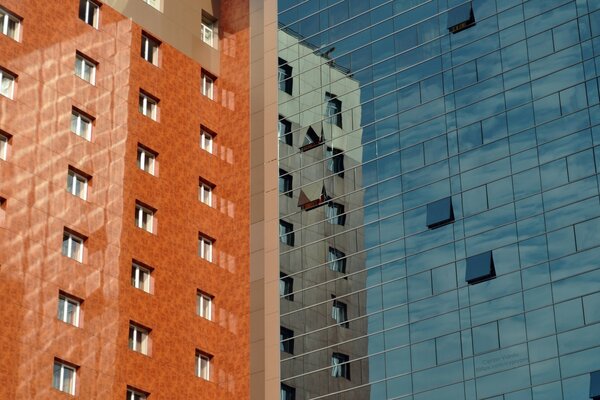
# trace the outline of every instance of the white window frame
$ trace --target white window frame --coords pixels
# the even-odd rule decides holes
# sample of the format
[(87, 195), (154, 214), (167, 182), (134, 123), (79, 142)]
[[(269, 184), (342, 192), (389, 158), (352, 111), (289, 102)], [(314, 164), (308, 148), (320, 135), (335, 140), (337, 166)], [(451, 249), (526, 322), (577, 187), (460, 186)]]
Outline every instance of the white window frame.
[(214, 79), (206, 73), (202, 72), (202, 94), (212, 100), (214, 100)]
[(151, 284), (152, 274), (151, 270), (139, 264), (140, 263), (132, 262), (132, 286), (137, 289), (139, 289), (147, 293), (151, 293)]
[(91, 141), (92, 129), (93, 124), (92, 119), (88, 117), (81, 112), (74, 108), (73, 107), (71, 117), (71, 132), (72, 132), (86, 140)]
[(197, 352), (196, 357), (196, 375), (200, 378), (210, 381), (210, 373), (211, 361), (212, 357), (209, 355), (201, 352)]
[[(13, 15), (6, 10), (0, 7), (0, 23), (2, 23), (1, 32), (2, 34), (11, 38), (15, 40), (15, 41), (19, 41), (20, 33), (21, 19)], [(9, 29), (11, 23), (13, 23), (15, 28), (12, 32)]]
[[(80, 319), (80, 301), (60, 292), (58, 302), (58, 309), (57, 318), (63, 322), (78, 327)], [(69, 320), (69, 315), (68, 311), (70, 306), (74, 306), (74, 310), (72, 320)], [(62, 312), (62, 319), (61, 316), (61, 310)]]
[(7, 159), (9, 143), (9, 139), (6, 135), (0, 134), (0, 159), (5, 160)]
[[(1, 95), (10, 99), (14, 98), (16, 76), (4, 70), (0, 69), (0, 95)], [(8, 82), (7, 90), (4, 90), (4, 82)]]
[(215, 31), (215, 22), (204, 16), (201, 23), (201, 35), (202, 41), (212, 47), (216, 47), (214, 45), (215, 39), (214, 41)]
[(213, 187), (207, 183), (201, 182), (199, 186), (199, 200), (203, 203), (210, 207), (212, 207), (212, 195)]
[(203, 129), (201, 131), (200, 146), (201, 148), (211, 154), (213, 153), (213, 149), (214, 135), (210, 134), (210, 133)]
[(158, 104), (158, 100), (140, 91), (139, 96), (139, 109), (140, 113), (149, 118), (155, 121), (157, 120)]
[(212, 321), (212, 311), (213, 297), (203, 292), (198, 291), (197, 296), (197, 314), (201, 317), (206, 319)]
[[(76, 53), (75, 69), (74, 71), (75, 75), (89, 83), (95, 85), (96, 74), (96, 70), (97, 66), (96, 63), (87, 58), (80, 53)], [(86, 77), (86, 72), (89, 68), (89, 81)], [(78, 74), (78, 65), (80, 69)]]
[[(69, 167), (68, 172), (67, 181), (67, 185), (66, 190), (73, 195), (82, 199), (85, 200), (87, 199), (88, 189), (88, 178), (85, 176), (76, 172), (76, 171)], [(77, 187), (80, 187), (81, 189), (78, 193), (77, 191)], [(69, 184), (71, 185), (71, 189), (69, 191)]]
[(200, 235), (199, 238), (199, 242), (198, 246), (199, 246), (198, 252), (200, 257), (205, 260), (211, 262), (213, 261), (213, 240), (210, 239), (204, 236)]
[(160, 0), (142, 0), (142, 1), (150, 6), (155, 9), (159, 11), (161, 11), (160, 5), (161, 7)]
[(137, 152), (137, 162), (138, 168), (154, 176), (155, 174), (156, 154), (148, 150), (143, 147), (138, 145)]
[(332, 313), (331, 315), (338, 325), (344, 326), (348, 324), (348, 315), (347, 304), (343, 302), (334, 299), (332, 305)]
[(154, 233), (154, 213), (156, 212), (144, 206), (139, 203), (136, 203), (136, 208), (135, 221), (136, 227), (144, 230), (150, 233)]
[(146, 400), (147, 398), (147, 394), (131, 388), (127, 388), (127, 400)]
[(153, 65), (158, 66), (159, 51), (160, 43), (156, 40), (144, 33), (142, 33), (142, 45), (141, 43), (142, 49), (141, 54), (144, 59)]
[[(54, 363), (53, 378), (53, 384), (54, 388), (60, 391), (65, 392), (71, 395), (75, 395), (76, 382), (77, 376), (77, 369), (55, 359)], [(67, 385), (65, 379), (66, 379), (65, 374), (68, 370), (72, 375), (72, 380), (70, 385)], [(59, 367), (58, 387), (54, 385), (56, 378), (56, 367)]]
[(149, 330), (138, 325), (134, 323), (130, 323), (129, 330), (129, 348), (134, 351), (148, 356), (149, 346)]
[[(85, 240), (75, 234), (65, 230), (63, 233), (63, 237), (62, 254), (67, 257), (75, 260), (79, 262), (83, 262), (84, 246)], [(74, 248), (74, 244), (77, 244), (78, 248), (76, 251)], [(67, 244), (65, 249), (65, 239)]]
[[(100, 5), (92, 0), (82, 0), (86, 2), (85, 18), (83, 21), (87, 24), (97, 29), (98, 29), (98, 25), (100, 10)], [(92, 13), (92, 18), (91, 25), (89, 22), (90, 13)]]

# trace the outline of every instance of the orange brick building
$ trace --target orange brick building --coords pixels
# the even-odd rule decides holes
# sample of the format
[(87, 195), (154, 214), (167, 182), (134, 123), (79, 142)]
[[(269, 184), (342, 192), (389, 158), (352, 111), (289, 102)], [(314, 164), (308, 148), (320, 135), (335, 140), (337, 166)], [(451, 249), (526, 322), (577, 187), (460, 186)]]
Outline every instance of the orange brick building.
[(0, 70), (2, 85), (0, 100), (0, 289), (2, 327), (0, 331), (0, 399), (63, 399), (67, 393), (83, 399), (186, 399), (242, 399), (250, 397), (250, 271), (250, 107), (249, 5), (246, 0), (198, 1), (112, 1), (72, 0), (40, 2), (33, 0), (0, 0)]

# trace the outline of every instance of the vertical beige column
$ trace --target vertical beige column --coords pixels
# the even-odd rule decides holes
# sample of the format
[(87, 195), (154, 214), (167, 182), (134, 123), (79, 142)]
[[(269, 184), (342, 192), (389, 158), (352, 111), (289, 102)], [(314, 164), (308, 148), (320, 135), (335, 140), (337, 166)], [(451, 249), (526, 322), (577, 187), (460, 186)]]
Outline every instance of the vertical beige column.
[(250, 301), (251, 313), (250, 346), (251, 400), (278, 400), (280, 395), (279, 308), (279, 289), (278, 190), (277, 84), (277, 0), (250, 0), (251, 60), (251, 213)]

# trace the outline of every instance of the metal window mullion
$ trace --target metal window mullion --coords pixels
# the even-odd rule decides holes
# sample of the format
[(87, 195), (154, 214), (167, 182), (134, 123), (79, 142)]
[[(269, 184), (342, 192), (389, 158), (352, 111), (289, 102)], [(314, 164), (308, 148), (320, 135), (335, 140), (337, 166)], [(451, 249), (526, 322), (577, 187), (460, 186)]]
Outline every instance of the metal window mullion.
[(134, 351), (138, 351), (137, 346), (137, 329), (136, 327), (132, 327), (133, 331), (133, 345), (132, 343), (133, 349)]
[(64, 374), (65, 366), (62, 364), (61, 363), (60, 370), (59, 388), (60, 391), (64, 391)]
[(149, 59), (149, 39), (146, 37), (144, 37), (144, 42), (145, 40), (144, 46), (144, 50), (145, 58), (147, 61), (151, 61)]
[(68, 238), (68, 242), (67, 253), (70, 258), (74, 258), (73, 255), (73, 251), (72, 247), (73, 239), (71, 235), (69, 233)]
[(79, 315), (80, 307), (78, 302), (74, 302), (75, 307), (75, 311), (74, 315), (73, 324), (74, 326), (78, 326), (79, 324)]
[(3, 27), (3, 32), (1, 32), (5, 35), (8, 35), (8, 27), (9, 19), (8, 14), (5, 14), (3, 17), (4, 22)]
[(135, 268), (135, 274), (134, 272), (135, 280), (135, 287), (139, 289), (141, 285), (140, 284), (140, 270), (139, 266), (136, 265)]

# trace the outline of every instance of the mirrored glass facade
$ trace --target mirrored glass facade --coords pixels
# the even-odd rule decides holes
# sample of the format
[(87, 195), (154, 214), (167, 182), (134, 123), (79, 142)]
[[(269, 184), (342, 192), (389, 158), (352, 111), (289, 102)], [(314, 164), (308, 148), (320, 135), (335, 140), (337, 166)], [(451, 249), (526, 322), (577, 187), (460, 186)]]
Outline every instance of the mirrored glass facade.
[[(285, 286), (281, 299), (281, 327), (293, 332), (293, 354), (281, 351), (282, 399), (406, 399), (581, 400), (590, 398), (590, 373), (600, 369), (600, 200), (599, 196), (600, 140), (599, 80), (600, 64), (600, 0), (278, 0), (280, 85), (279, 98), (280, 125), (287, 127), (279, 139), (279, 174), (291, 177), (279, 198), (281, 224), (280, 267)], [(485, 279), (466, 280), (468, 258), (488, 253)], [(446, 208), (428, 224), (428, 205), (447, 198)]]

